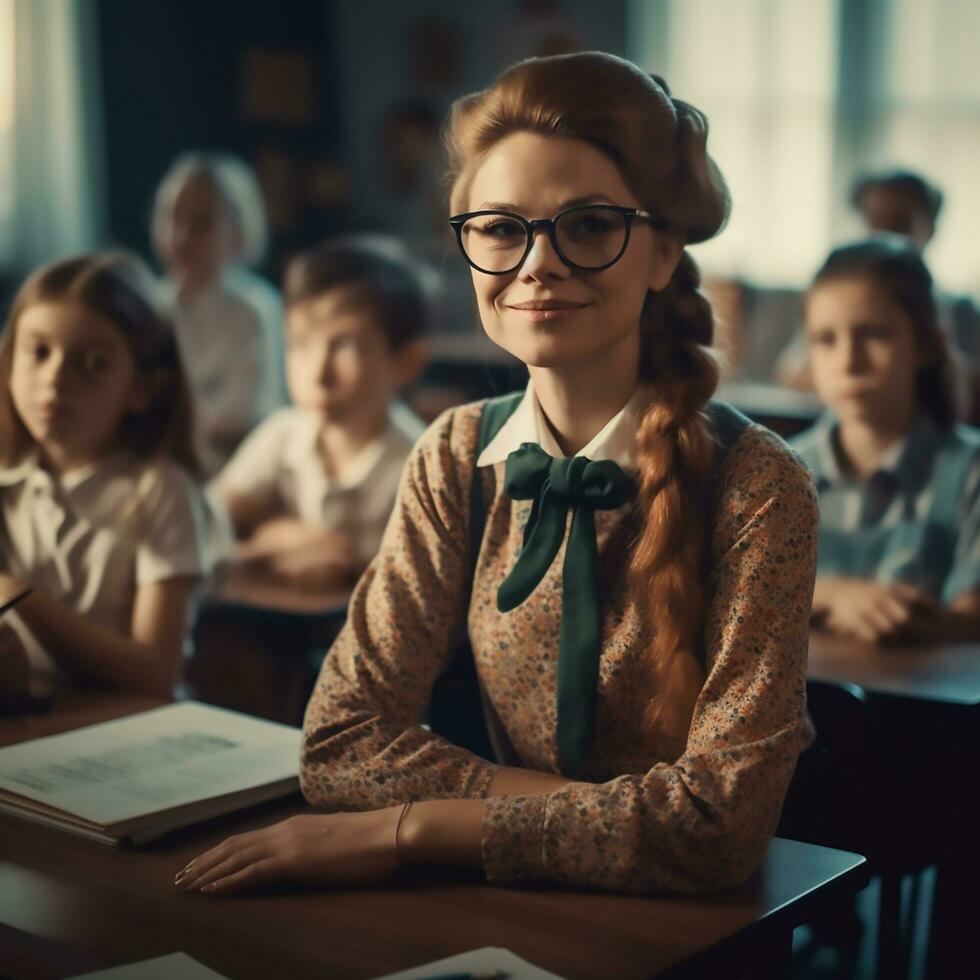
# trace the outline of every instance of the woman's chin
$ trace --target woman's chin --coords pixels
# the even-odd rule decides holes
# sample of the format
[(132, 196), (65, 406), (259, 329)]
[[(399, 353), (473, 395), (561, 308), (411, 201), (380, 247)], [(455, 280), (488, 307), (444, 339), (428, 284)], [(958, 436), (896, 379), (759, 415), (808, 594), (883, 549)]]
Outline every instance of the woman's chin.
[(578, 352), (569, 349), (568, 337), (532, 336), (523, 336), (511, 342), (504, 338), (490, 335), (490, 339), (499, 347), (521, 361), (530, 368), (556, 368), (567, 367), (584, 360), (588, 360), (588, 352)]

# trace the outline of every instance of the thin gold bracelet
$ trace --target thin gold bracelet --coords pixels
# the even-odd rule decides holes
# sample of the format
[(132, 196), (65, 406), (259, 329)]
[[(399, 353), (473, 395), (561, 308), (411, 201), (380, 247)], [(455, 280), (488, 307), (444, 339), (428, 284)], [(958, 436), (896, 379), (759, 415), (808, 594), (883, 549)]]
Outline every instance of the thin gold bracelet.
[(414, 801), (409, 801), (404, 804), (401, 810), (396, 826), (394, 839), (396, 860), (400, 867), (403, 863), (401, 857), (399, 846), (399, 833), (403, 822)]

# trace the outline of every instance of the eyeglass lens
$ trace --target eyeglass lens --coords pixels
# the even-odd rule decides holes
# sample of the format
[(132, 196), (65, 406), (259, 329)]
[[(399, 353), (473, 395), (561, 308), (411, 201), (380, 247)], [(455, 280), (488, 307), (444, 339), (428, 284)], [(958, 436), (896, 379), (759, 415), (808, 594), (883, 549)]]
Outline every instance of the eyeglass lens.
[[(611, 263), (619, 256), (625, 246), (628, 227), (628, 218), (617, 211), (598, 207), (575, 209), (562, 214), (555, 223), (555, 237), (560, 255), (572, 264), (585, 269), (602, 267)], [(491, 272), (513, 271), (521, 264), (528, 246), (529, 228), (506, 213), (490, 213), (471, 218), (464, 223), (461, 230), (461, 240), (468, 259), (479, 268)]]

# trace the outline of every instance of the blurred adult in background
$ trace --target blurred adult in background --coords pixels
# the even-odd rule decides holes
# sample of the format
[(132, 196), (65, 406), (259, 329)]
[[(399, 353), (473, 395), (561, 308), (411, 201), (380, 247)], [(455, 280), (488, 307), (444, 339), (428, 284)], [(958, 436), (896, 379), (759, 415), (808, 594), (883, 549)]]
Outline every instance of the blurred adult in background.
[(943, 205), (943, 195), (940, 189), (921, 176), (910, 171), (893, 170), (859, 175), (852, 185), (850, 203), (860, 214), (868, 232), (887, 232), (907, 236), (921, 253), (935, 234), (936, 224)]
[(253, 170), (243, 161), (229, 154), (190, 152), (175, 159), (156, 192), (151, 232), (156, 252), (166, 271), (166, 300), (172, 311), (182, 360), (190, 381), (196, 416), (196, 446), (206, 475), (214, 475), (253, 426), (286, 402), (283, 357), (281, 300), (276, 289), (246, 267), (261, 260), (267, 237), (265, 204)]

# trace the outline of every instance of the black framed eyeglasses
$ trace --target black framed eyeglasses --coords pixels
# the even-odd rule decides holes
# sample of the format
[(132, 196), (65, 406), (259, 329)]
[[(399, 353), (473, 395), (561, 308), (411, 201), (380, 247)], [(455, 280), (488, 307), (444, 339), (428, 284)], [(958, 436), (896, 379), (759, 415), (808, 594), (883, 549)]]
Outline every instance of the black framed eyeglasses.
[(648, 211), (615, 205), (595, 204), (570, 207), (547, 219), (528, 220), (518, 214), (501, 210), (481, 210), (452, 216), (448, 223), (454, 228), (461, 252), (472, 267), (487, 275), (504, 275), (515, 271), (524, 263), (533, 246), (534, 236), (538, 229), (547, 230), (552, 246), (565, 265), (578, 271), (599, 271), (610, 267), (622, 257), (629, 243), (633, 220), (647, 220), (655, 229), (667, 226)]

